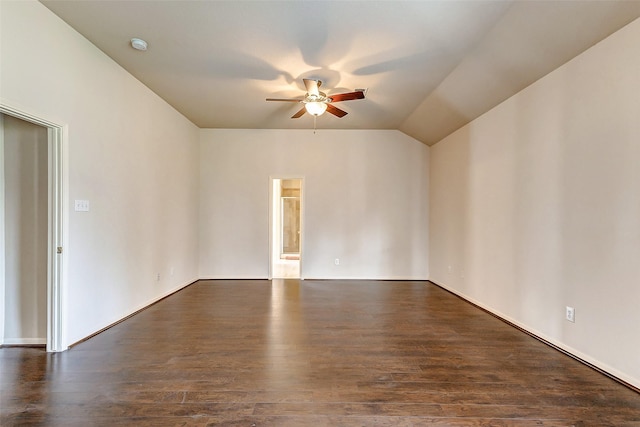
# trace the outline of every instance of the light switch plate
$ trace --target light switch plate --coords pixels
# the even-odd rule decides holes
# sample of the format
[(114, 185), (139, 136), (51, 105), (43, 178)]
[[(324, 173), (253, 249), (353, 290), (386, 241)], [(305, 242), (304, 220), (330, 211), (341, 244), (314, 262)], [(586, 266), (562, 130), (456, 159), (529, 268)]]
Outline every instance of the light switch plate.
[(89, 207), (89, 201), (87, 200), (75, 200), (75, 211), (82, 212), (87, 212), (90, 210)]

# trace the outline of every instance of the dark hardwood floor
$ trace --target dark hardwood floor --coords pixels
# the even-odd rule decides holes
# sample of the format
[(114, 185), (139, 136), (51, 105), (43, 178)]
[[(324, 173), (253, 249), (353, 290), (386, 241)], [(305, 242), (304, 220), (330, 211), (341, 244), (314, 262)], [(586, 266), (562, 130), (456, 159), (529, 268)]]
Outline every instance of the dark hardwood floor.
[(325, 281), (200, 281), (64, 353), (47, 354), (41, 349), (1, 348), (0, 353), (0, 425), (97, 426), (302, 426), (640, 426), (640, 395), (519, 331), (428, 282)]

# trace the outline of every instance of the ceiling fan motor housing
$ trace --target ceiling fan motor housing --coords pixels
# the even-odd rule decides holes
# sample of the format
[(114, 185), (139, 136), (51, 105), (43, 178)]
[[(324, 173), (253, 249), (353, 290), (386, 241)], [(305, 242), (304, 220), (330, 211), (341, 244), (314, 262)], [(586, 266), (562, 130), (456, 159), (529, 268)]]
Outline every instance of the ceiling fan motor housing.
[(325, 93), (319, 91), (318, 95), (314, 94), (309, 94), (308, 92), (303, 102), (307, 103), (310, 102), (329, 102), (332, 100), (331, 99), (327, 97)]

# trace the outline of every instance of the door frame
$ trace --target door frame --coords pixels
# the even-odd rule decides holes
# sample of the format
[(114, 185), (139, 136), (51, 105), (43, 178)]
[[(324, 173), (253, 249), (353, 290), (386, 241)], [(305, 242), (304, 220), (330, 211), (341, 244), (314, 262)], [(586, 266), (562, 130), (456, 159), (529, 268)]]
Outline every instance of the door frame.
[(268, 280), (273, 280), (273, 258), (274, 254), (273, 249), (274, 238), (273, 233), (273, 224), (274, 220), (273, 215), (274, 208), (273, 203), (273, 188), (275, 180), (298, 179), (301, 181), (300, 190), (300, 239), (299, 243), (300, 247), (299, 265), (300, 271), (300, 280), (304, 280), (303, 269), (303, 263), (304, 257), (303, 252), (304, 248), (305, 224), (304, 218), (306, 190), (305, 187), (306, 181), (304, 175), (270, 175), (269, 180), (269, 212), (268, 216), (269, 220), (268, 224), (269, 230), (269, 255)]
[[(0, 113), (7, 115), (47, 128), (48, 132), (48, 233), (47, 278), (47, 327), (46, 348), (47, 352), (59, 352), (67, 349), (64, 343), (64, 301), (66, 277), (66, 257), (62, 254), (66, 248), (68, 223), (67, 201), (68, 187), (67, 151), (68, 143), (68, 126), (57, 121), (46, 118), (41, 115), (29, 113), (23, 109), (12, 106), (0, 99)], [(4, 207), (5, 202), (4, 185), (4, 140), (0, 137), (0, 172), (2, 179), (0, 191), (0, 277), (5, 277), (5, 239), (4, 232), (5, 228)], [(0, 304), (0, 339), (4, 342), (5, 322), (5, 306)], [(4, 295), (4, 280), (0, 280), (0, 292)]]

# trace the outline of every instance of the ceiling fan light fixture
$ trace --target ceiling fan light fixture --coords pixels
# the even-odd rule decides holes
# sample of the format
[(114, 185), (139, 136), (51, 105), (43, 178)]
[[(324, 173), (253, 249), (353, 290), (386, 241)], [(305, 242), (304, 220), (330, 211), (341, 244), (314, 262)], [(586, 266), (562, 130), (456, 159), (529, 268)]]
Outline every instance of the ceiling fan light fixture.
[[(334, 102), (340, 102), (361, 99), (365, 99), (365, 90), (359, 90), (352, 92), (334, 94), (330, 96), (318, 90), (322, 83), (320, 80), (308, 79), (303, 79), (304, 84), (307, 91), (304, 97), (290, 98), (266, 98), (266, 101), (282, 101), (289, 102), (302, 103), (305, 105), (290, 118), (294, 119), (298, 119), (307, 112), (315, 118), (321, 115), (326, 111), (340, 119), (349, 113), (333, 105)], [(329, 108), (329, 103), (332, 106)]]
[(306, 102), (305, 104), (305, 108), (308, 113), (315, 116), (319, 116), (323, 114), (326, 110), (327, 109), (327, 105), (325, 102), (321, 101), (313, 101), (311, 102)]

